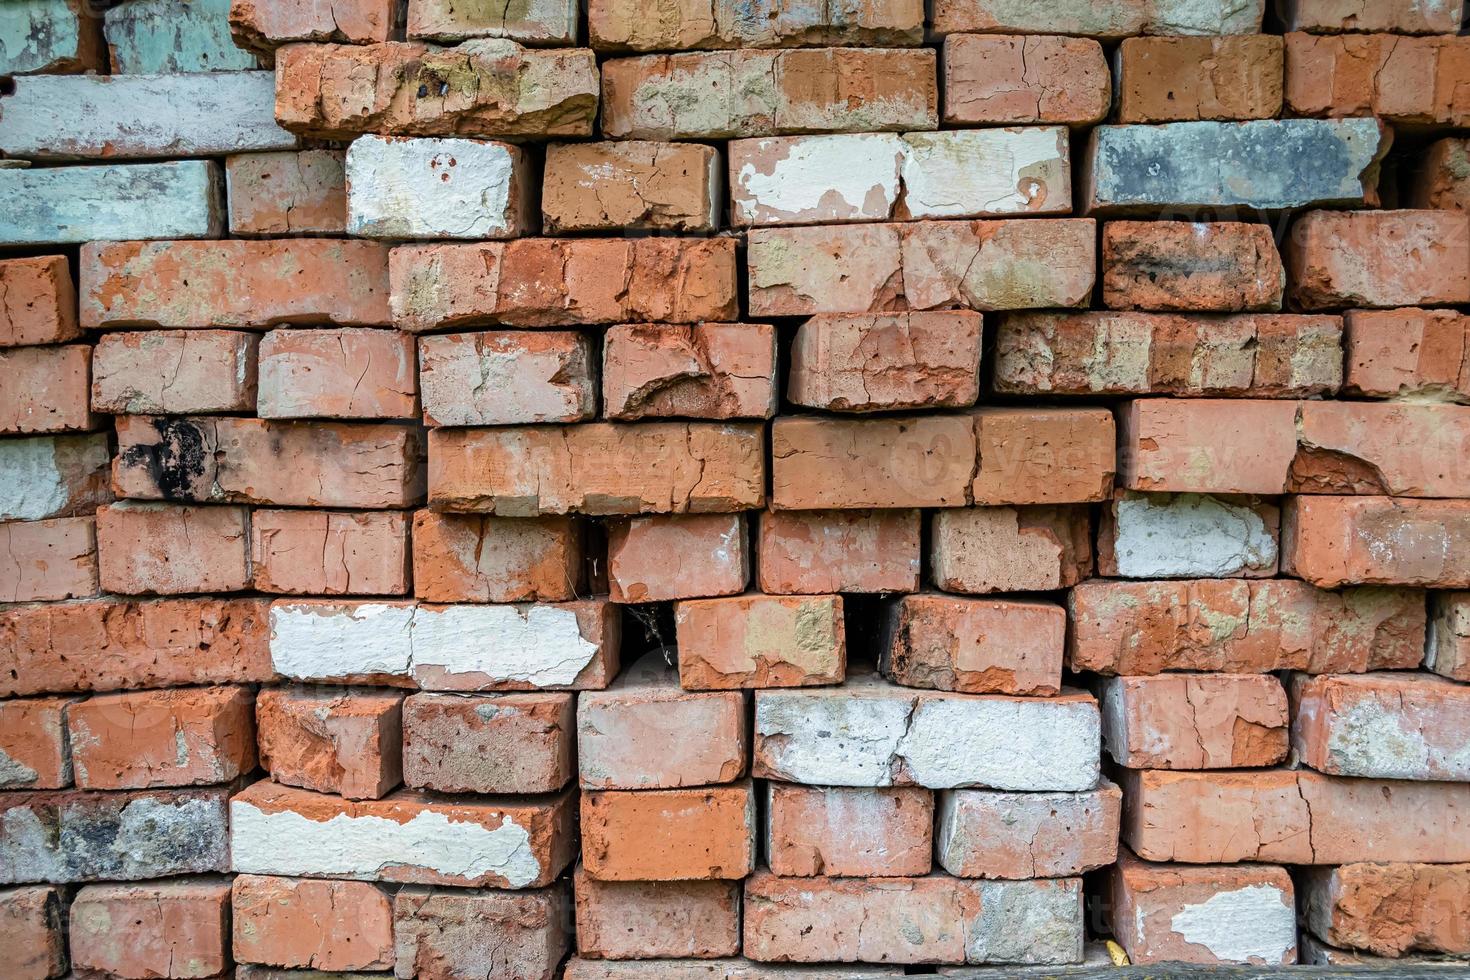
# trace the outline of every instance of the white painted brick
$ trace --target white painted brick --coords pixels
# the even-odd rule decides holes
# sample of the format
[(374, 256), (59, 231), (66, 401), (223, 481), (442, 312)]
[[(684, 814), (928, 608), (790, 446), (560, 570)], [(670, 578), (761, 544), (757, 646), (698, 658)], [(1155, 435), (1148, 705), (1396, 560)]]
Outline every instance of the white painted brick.
[(189, 74), (92, 76), (88, 75), (29, 76), (15, 79), (15, 92), (0, 99), (0, 151), (11, 156), (42, 159), (193, 157), (296, 148), (298, 139), (275, 122), (275, 74), (239, 71)]
[(499, 239), (516, 237), (534, 229), (536, 219), (530, 195), (536, 180), (527, 174), (524, 151), (510, 144), (485, 140), (364, 136), (351, 143), (346, 156), (348, 195), (347, 234), (365, 237), (391, 239)]
[(217, 238), (223, 231), (220, 166), (214, 161), (189, 160), (161, 163), (42, 168), (0, 168), (0, 245), (45, 245), (117, 240)]
[(1226, 498), (1195, 494), (1160, 494), (1122, 493), (1105, 509), (1099, 530), (1099, 575), (1130, 578), (1267, 577), (1275, 574), (1279, 558), (1278, 537), (1279, 514), (1274, 507), (1242, 498)]

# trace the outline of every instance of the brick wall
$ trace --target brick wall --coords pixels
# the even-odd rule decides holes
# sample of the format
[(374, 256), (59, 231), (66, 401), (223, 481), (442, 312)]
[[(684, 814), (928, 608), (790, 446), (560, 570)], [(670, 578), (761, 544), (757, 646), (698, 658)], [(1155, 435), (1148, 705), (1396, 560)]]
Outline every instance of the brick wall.
[(1470, 45), (1452, 0), (930, 0), (527, 0), (506, 5), (444, 0), (6, 0), (0, 7), (0, 930), (7, 978), (416, 977), (425, 980), (808, 980), (1075, 962), (1332, 964), (1470, 956), (1470, 140)]

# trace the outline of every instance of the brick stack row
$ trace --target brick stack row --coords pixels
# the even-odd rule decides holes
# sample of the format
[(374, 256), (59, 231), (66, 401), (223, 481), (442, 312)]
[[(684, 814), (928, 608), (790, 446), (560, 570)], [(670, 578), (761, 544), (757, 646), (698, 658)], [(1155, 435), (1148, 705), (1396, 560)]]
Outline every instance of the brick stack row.
[(1286, 964), (1470, 955), (1470, 319), (1470, 58), (1450, 0), (1202, 4), (1189, 0), (708, 3), (540, 0), (490, 8), (444, 0), (125, 0), (100, 13), (79, 0), (11, 0), (0, 13), (0, 573), (0, 932), (21, 977), (301, 979), (316, 972), (423, 979), (808, 980), (973, 966), (1081, 964), (1109, 937), (1132, 962)]

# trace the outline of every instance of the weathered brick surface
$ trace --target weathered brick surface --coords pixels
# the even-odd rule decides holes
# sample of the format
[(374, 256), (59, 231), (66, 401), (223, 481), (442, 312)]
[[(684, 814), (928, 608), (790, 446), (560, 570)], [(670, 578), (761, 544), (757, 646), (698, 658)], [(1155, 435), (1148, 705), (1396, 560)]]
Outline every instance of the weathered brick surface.
[(741, 885), (730, 881), (599, 881), (579, 867), (574, 878), (577, 949), (582, 956), (630, 959), (688, 957), (709, 958), (736, 954), (740, 947)]
[(131, 692), (97, 695), (71, 706), (66, 715), (74, 778), (78, 789), (116, 790), (226, 783), (255, 769), (254, 695), (244, 687), (223, 686), (172, 690)]
[(1418, 177), (1408, 195), (1408, 206), (1421, 209), (1470, 210), (1470, 157), (1467, 153), (1467, 141), (1462, 138), (1449, 137), (1435, 141), (1424, 151)]
[(715, 231), (719, 225), (723, 191), (720, 170), (720, 153), (714, 147), (682, 143), (643, 141), (552, 144), (547, 149), (541, 197), (543, 228), (546, 234), (638, 228), (694, 232)]
[(1280, 111), (1283, 95), (1283, 41), (1272, 35), (1240, 35), (1221, 37), (1129, 37), (1118, 48), (1119, 123), (1158, 123), (1192, 120), (1238, 120), (1275, 118)]
[(11, 959), (11, 969), (28, 980), (43, 980), (65, 974), (68, 963), (67, 943), (64, 928), (67, 905), (64, 890), (54, 886), (25, 886), (0, 890), (0, 935), (6, 940)]
[(603, 333), (602, 390), (603, 416), (626, 421), (663, 417), (687, 417), (711, 419), (766, 418), (776, 414), (778, 401), (776, 387), (777, 333), (770, 324), (734, 324), (704, 323), (689, 326), (675, 324), (617, 325)]
[(1290, 715), (1286, 691), (1275, 677), (1263, 674), (1227, 674), (1193, 675), (1162, 674), (1149, 677), (1110, 677), (1103, 682), (1099, 692), (1103, 721), (1104, 748), (1117, 764), (1133, 769), (1215, 769), (1268, 767), (1286, 759)]
[(259, 691), (256, 701), (259, 762), (276, 782), (355, 799), (379, 799), (397, 786), (401, 778), (402, 694), (389, 691), (347, 693), (291, 688), (270, 688)]
[(799, 511), (770, 511), (760, 514), (757, 552), (759, 589), (767, 594), (800, 594), (910, 592), (918, 590), (921, 565), (921, 519), (918, 510)]
[(49, 697), (0, 701), (0, 757), (5, 760), (0, 770), (0, 787), (7, 789), (60, 789), (69, 787), (73, 780), (66, 713), (75, 700), (67, 697)]
[(1293, 702), (1292, 749), (1301, 763), (1326, 774), (1355, 777), (1466, 781), (1470, 770), (1458, 750), (1470, 721), (1470, 690), (1439, 676), (1402, 672), (1386, 672), (1349, 676), (1292, 676), (1291, 687)]
[(1319, 310), (1346, 307), (1388, 307), (1461, 303), (1470, 299), (1470, 217), (1458, 211), (1394, 211), (1310, 212), (1293, 224), (1285, 250), (1292, 281), (1291, 300), (1301, 309)]
[(1076, 34), (1111, 39), (1135, 35), (1251, 34), (1260, 30), (1265, 4), (1260, 0), (1228, 5), (1198, 4), (1188, 0), (1067, 0), (1052, 4), (1011, 3), (1006, 0), (940, 0), (933, 11), (933, 27), (936, 32), (973, 31), (1013, 34), (1055, 33)]
[(592, 345), (586, 335), (568, 331), (494, 331), (419, 337), (418, 342), (418, 380), (422, 386), (423, 416), (426, 425), (493, 425), (584, 421), (596, 415), (596, 397)]
[(728, 321), (737, 319), (735, 245), (732, 239), (643, 238), (639, 239), (535, 239), (479, 245), (410, 245), (394, 248), (390, 264), (393, 322), (402, 329), (415, 333), (452, 327), (494, 324), (523, 327), (566, 326), (606, 323)]
[(358, 328), (318, 329), (301, 330), (287, 329), (269, 331), (260, 341), (257, 415), (265, 419), (326, 418), (355, 419), (406, 419), (418, 415), (413, 338), (395, 331)]
[(403, 703), (403, 779), (410, 788), (446, 793), (531, 794), (559, 791), (574, 776), (574, 695), (566, 692), (550, 692), (465, 696), (424, 692), (409, 696)]
[(229, 592), (246, 589), (251, 582), (249, 511), (243, 506), (195, 506), (133, 501), (122, 501), (99, 508), (96, 517), (100, 580), (103, 590), (124, 595)]
[[(675, 881), (744, 879), (754, 867), (756, 801), (750, 780), (733, 784), (695, 789), (676, 789), (629, 792), (608, 790), (583, 792), (581, 800), (582, 861), (587, 874), (602, 881)], [(649, 849), (643, 845), (656, 832), (661, 847)]]
[(0, 598), (7, 602), (30, 602), (92, 597), (99, 591), (95, 518), (86, 516), (50, 520), (6, 522), (0, 525), (0, 551), (7, 557), (0, 564)]
[(79, 890), (71, 905), (68, 923), (72, 966), (79, 971), (93, 971), (102, 975), (143, 977), (177, 975), (208, 976), (224, 972), (231, 963), (229, 922), (231, 887), (227, 879), (212, 877), (130, 885), (90, 884)]
[(1470, 319), (1454, 311), (1408, 308), (1395, 310), (1352, 310), (1344, 315), (1344, 392), (1351, 395), (1380, 398), (1419, 396), (1460, 403), (1470, 402), (1470, 366), (1467, 362), (1467, 336), (1470, 332)]
[(96, 428), (96, 420), (89, 409), (89, 366), (92, 350), (88, 345), (76, 345), (33, 347), (0, 351), (0, 435), (80, 431)]
[(1104, 51), (1095, 40), (1084, 38), (963, 33), (946, 36), (942, 50), (944, 90), (944, 122), (950, 124), (1011, 124), (1050, 123), (1089, 124), (1101, 121), (1108, 112), (1111, 96), (1110, 77)]
[(791, 365), (787, 395), (794, 404), (821, 410), (859, 412), (895, 409), (966, 408), (978, 400), (982, 331), (982, 315), (965, 311), (935, 311), (894, 314), (814, 315), (800, 326), (791, 344)]
[[(590, 51), (575, 49), (530, 49), (505, 39), (479, 39), (448, 47), (412, 42), (288, 45), (276, 53), (275, 118), (289, 131), (314, 138), (346, 140), (363, 133), (402, 136), (449, 136), (501, 137), (590, 135), (598, 99), (597, 70)], [(441, 91), (442, 99), (425, 99), (416, 92), (427, 85)]]
[(319, 42), (327, 41), (363, 44), (387, 40), (392, 24), (392, 10), (380, 0), (334, 0), (325, 6), (312, 0), (231, 0), (229, 18), (232, 32), (241, 46), (267, 51), (288, 43), (308, 41)]
[(276, 510), (259, 508), (252, 511), (250, 521), (250, 565), (253, 587), (261, 592), (314, 595), (402, 595), (409, 591), (409, 516), (403, 512), (375, 512)]
[(1470, 102), (1457, 88), (1470, 56), (1470, 44), (1455, 36), (1407, 37), (1384, 34), (1317, 35), (1294, 33), (1285, 36), (1285, 99), (1293, 116), (1376, 116), (1400, 126), (1430, 125), (1463, 126), (1470, 117)]
[[(607, 523), (607, 578), (610, 598), (615, 602), (641, 603), (737, 594), (744, 591), (750, 576), (751, 555), (745, 514), (713, 514), (655, 515)], [(670, 555), (680, 556), (675, 564), (669, 564)]]
[[(935, 128), (938, 102), (934, 51), (923, 49), (814, 48), (779, 51), (740, 50), (610, 59), (602, 64), (602, 132), (607, 137), (651, 140), (690, 139), (706, 140), (805, 133), (922, 130)], [(725, 90), (733, 97), (710, 99), (702, 97), (712, 88)]]
[(92, 434), (0, 439), (0, 468), (10, 477), (0, 484), (0, 520), (40, 520), (89, 514), (113, 498), (107, 481), (108, 441), (104, 434)]
[(121, 415), (140, 414), (174, 415), (249, 412), (256, 408), (258, 335), (242, 331), (210, 330), (148, 330), (102, 334), (93, 350), (91, 366), (91, 406), (94, 411)]
[(840, 683), (845, 673), (847, 653), (843, 602), (841, 596), (777, 596), (747, 595), (722, 598), (685, 600), (676, 604), (675, 613), (681, 685), (690, 690), (787, 687)]
[(230, 0), (206, 0), (181, 9), (167, 0), (144, 0), (136, 3), (110, 8), (104, 13), (104, 36), (108, 46), (110, 66), (114, 74), (167, 74), (214, 71), (240, 71), (260, 67), (255, 54), (234, 45), (228, 18)]
[(898, 0), (888, 3), (863, 0), (835, 9), (807, 0), (772, 7), (768, 15), (761, 6), (748, 13), (739, 8), (717, 5), (713, 8), (685, 0), (659, 8), (651, 18), (646, 7), (632, 0), (592, 0), (588, 6), (588, 23), (592, 46), (597, 50), (630, 51), (781, 47), (832, 44), (891, 46), (916, 44), (923, 39), (924, 11), (918, 0)]
[(1097, 567), (1101, 576), (1129, 578), (1164, 578), (1227, 577), (1268, 578), (1275, 575), (1280, 561), (1280, 510), (1275, 504), (1256, 498), (1196, 494), (1140, 493), (1122, 491), (1101, 509), (1097, 548)]
[(1072, 587), (1086, 578), (1092, 570), (1091, 530), (1086, 508), (1038, 506), (1032, 507), (983, 507), (937, 511), (930, 520), (931, 568), (934, 585), (945, 591), (974, 594), (1051, 590)]
[(791, 784), (767, 783), (765, 846), (771, 872), (782, 876), (827, 877), (888, 877), (921, 876), (931, 872), (933, 858), (934, 796), (929, 790), (910, 787), (888, 788), (812, 787)]
[[(1455, 910), (1463, 907), (1470, 894), (1470, 866), (1456, 865), (1350, 863), (1336, 868), (1313, 869), (1303, 880), (1307, 927), (1333, 945), (1368, 951), (1381, 956), (1398, 957), (1409, 951), (1460, 954), (1470, 952), (1470, 931)], [(1396, 909), (1393, 915), (1382, 915), (1379, 910), (1387, 906)]]
[(888, 638), (883, 650), (883, 672), (898, 684), (910, 687), (978, 694), (993, 693), (1050, 697), (1060, 691), (1066, 614), (1061, 607), (1043, 602), (979, 599), (934, 595), (911, 595), (893, 602), (886, 612), (885, 629)]
[(464, 514), (442, 514), (423, 509), (414, 513), (412, 536), (414, 592), (420, 599), (437, 602), (504, 602), (573, 600), (579, 593), (583, 580), (583, 530), (574, 518), (559, 516), (520, 518)]
[(1455, 32), (1460, 28), (1463, 5), (1459, 0), (1431, 0), (1427, 3), (1416, 0), (1383, 0), (1379, 3), (1362, 0), (1295, 0), (1285, 8), (1285, 25), (1288, 30), (1327, 34), (1386, 31), (1404, 34), (1446, 34)]
[(394, 965), (392, 897), (374, 884), (365, 882), (312, 880), (246, 874), (235, 878), (231, 893), (233, 952), (236, 960), (292, 968), (309, 968), (335, 971), (384, 969)]
[(1116, 857), (1122, 794), (1117, 786), (1104, 779), (1094, 789), (1077, 792), (1014, 793), (972, 789), (950, 790), (939, 793), (935, 859), (949, 874), (966, 878), (1020, 879), (1071, 876), (1111, 864)]
[(64, 256), (0, 260), (0, 282), (4, 287), (0, 311), (0, 344), (5, 347), (68, 342), (80, 336), (76, 313), (76, 296), (71, 274)]
[(571, 901), (563, 882), (545, 888), (523, 891), (478, 890), (402, 887), (394, 896), (395, 976), (453, 979), (490, 973), (541, 980), (552, 980), (571, 943), (572, 922)]
[(78, 0), (33, 0), (4, 13), (0, 23), (0, 36), (4, 42), (4, 58), (0, 62), (0, 71), (6, 74), (71, 73), (103, 69), (107, 59), (101, 19), (97, 11)]
[(98, 239), (190, 239), (216, 237), (224, 231), (219, 166), (205, 159), (154, 163), (118, 164), (37, 168), (0, 168), (0, 237), (6, 244), (42, 247), (92, 242)]
[(1229, 222), (1212, 223), (1111, 221), (1104, 224), (1102, 235), (1103, 302), (1110, 308), (1209, 312), (1268, 311), (1280, 309), (1287, 278), (1269, 226)]
[(1284, 517), (1282, 568), (1289, 573), (1326, 589), (1348, 584), (1373, 584), (1447, 588), (1470, 588), (1470, 565), (1462, 543), (1470, 539), (1470, 502), (1458, 500), (1401, 500), (1375, 496), (1289, 497)]
[(280, 152), (235, 155), (225, 159), (225, 172), (231, 234), (244, 237), (263, 237), (308, 234), (339, 235), (345, 233), (347, 204), (343, 152), (334, 150), (305, 150), (298, 152)]
[(1430, 603), (1430, 618), (1424, 660), (1425, 668), (1455, 680), (1470, 681), (1470, 638), (1470, 607), (1466, 604), (1470, 597), (1461, 592), (1432, 593)]
[(410, 38), (449, 41), (475, 37), (502, 37), (537, 45), (575, 45), (578, 39), (578, 6), (562, 0), (532, 0), (513, 11), (507, 7), (502, 13), (491, 9), (459, 6), (452, 0), (417, 0), (409, 5), (407, 34)]

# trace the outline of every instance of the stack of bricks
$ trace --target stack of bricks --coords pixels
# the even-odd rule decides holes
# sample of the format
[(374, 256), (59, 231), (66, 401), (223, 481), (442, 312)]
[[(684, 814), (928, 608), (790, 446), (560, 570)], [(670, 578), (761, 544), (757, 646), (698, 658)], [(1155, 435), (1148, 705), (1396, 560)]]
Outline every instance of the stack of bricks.
[(1453, 0), (1052, 0), (756, 0), (529, 0), (120, 0), (3, 0), (0, 16), (0, 933), (8, 977), (500, 980), (811, 980), (1093, 961), (1104, 939), (1136, 963), (1341, 964), (1470, 957), (1470, 317), (1470, 122), (1470, 43)]

